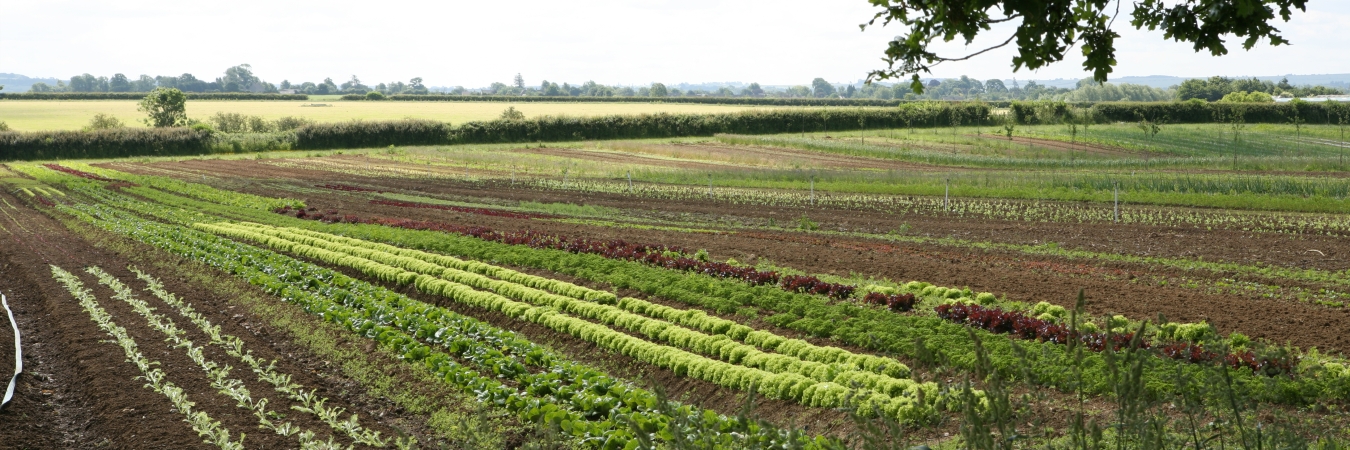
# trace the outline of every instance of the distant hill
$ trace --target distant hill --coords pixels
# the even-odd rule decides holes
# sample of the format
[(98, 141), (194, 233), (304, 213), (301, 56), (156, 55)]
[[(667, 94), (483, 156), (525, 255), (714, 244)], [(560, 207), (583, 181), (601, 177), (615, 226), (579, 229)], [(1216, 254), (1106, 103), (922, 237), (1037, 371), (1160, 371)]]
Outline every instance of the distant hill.
[(55, 86), (57, 78), (31, 78), (23, 75), (8, 73), (0, 73), (0, 85), (4, 85), (4, 90), (0, 92), (27, 92), (33, 84), (40, 82)]

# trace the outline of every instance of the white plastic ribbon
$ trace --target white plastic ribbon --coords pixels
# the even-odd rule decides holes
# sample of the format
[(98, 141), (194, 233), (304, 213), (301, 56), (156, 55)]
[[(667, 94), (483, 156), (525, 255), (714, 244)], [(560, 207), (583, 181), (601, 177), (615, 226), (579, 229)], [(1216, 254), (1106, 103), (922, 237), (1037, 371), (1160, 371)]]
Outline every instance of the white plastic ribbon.
[(11, 401), (16, 387), (17, 380), (23, 369), (21, 344), (20, 341), (20, 333), (12, 312), (7, 304), (7, 300), (3, 294), (0, 294), (0, 304), (4, 307), (14, 332), (15, 356), (15, 370), (2, 400), (0, 400), (0, 407), (2, 407)]

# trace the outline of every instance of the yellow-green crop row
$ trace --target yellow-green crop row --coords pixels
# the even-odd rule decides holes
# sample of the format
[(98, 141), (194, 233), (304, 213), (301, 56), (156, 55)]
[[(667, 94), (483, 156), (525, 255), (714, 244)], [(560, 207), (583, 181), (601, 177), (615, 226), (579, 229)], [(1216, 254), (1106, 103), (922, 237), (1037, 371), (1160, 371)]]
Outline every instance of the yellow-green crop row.
[[(629, 297), (618, 300), (618, 308), (603, 303), (616, 296), (610, 293), (519, 272), (485, 263), (465, 261), (452, 257), (311, 231), (292, 228), (278, 228), (260, 224), (242, 223), (222, 225), (246, 229), (270, 236), (365, 258), (414, 272), (446, 278), (451, 281), (494, 292), (518, 300), (555, 307), (609, 325), (618, 325), (653, 338), (665, 340), (675, 345), (753, 367), (772, 368), (799, 365), (810, 368), (808, 372), (865, 370), (895, 378), (908, 377), (909, 367), (891, 358), (854, 353), (839, 348), (818, 346), (799, 339), (790, 339), (707, 314), (697, 309), (682, 310)], [(459, 270), (439, 262), (452, 263), (461, 267), (474, 268), (477, 273), (502, 275), (511, 279), (528, 281), (535, 286), (553, 287), (561, 296)], [(666, 323), (682, 325), (719, 335), (711, 336)], [(747, 345), (736, 343), (732, 339), (744, 341)], [(821, 365), (836, 365), (828, 370)], [(754, 347), (777, 353), (769, 354)], [(817, 378), (827, 382), (833, 378)], [(637, 314), (659, 319), (652, 320)]]
[[(548, 305), (563, 308), (565, 304), (574, 313), (589, 309), (594, 319), (611, 324), (617, 323), (654, 338), (666, 329), (646, 326), (643, 318), (627, 318), (612, 308), (585, 308), (560, 299), (553, 299), (543, 292), (535, 292), (529, 288), (545, 289), (569, 298), (607, 304), (615, 298), (613, 294), (475, 261), (465, 261), (458, 258), (324, 233), (294, 228), (278, 228), (260, 224), (242, 223), (235, 225), (271, 236), (371, 259), (407, 270), (437, 276), (447, 276), (454, 281), (534, 303), (546, 300)], [(908, 376), (909, 368), (894, 359), (872, 355), (856, 354), (840, 348), (816, 346), (800, 339), (790, 339), (765, 331), (759, 331), (731, 320), (710, 316), (701, 310), (674, 308), (626, 296), (616, 302), (621, 309), (710, 333), (726, 336), (764, 350), (815, 363), (845, 365), (847, 370), (864, 370), (899, 378)], [(755, 349), (733, 349), (722, 343), (720, 352), (712, 353), (736, 363), (745, 356), (764, 353)], [(528, 286), (525, 290), (494, 280), (478, 279), (461, 272), (448, 272), (444, 269), (458, 269), (499, 278)], [(752, 363), (763, 358), (749, 358)], [(682, 338), (676, 342), (686, 342), (688, 338)], [(779, 365), (774, 361), (768, 367)]]
[(512, 317), (540, 324), (596, 344), (602, 347), (672, 371), (678, 374), (741, 390), (752, 390), (771, 398), (793, 400), (811, 407), (833, 407), (856, 406), (862, 414), (882, 413), (904, 421), (917, 422), (931, 418), (937, 404), (943, 403), (937, 384), (894, 379), (883, 387), (900, 395), (892, 396), (874, 389), (852, 388), (853, 384), (877, 379), (878, 375), (857, 371), (835, 373), (838, 382), (816, 380), (807, 374), (786, 371), (777, 373), (716, 360), (668, 346), (656, 344), (579, 318), (568, 316), (551, 307), (537, 307), (429, 275), (415, 273), (362, 258), (266, 235), (242, 227), (197, 223), (195, 228), (220, 234), (264, 243), (275, 248), (336, 265), (354, 268), (383, 281), (414, 285), (422, 292), (443, 296), (467, 305), (499, 312)]

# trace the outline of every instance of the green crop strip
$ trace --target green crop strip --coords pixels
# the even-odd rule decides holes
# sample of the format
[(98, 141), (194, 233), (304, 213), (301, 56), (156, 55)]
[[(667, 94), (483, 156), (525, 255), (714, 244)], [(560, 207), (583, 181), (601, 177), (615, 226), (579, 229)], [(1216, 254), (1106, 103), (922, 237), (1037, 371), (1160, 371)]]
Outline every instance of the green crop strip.
[[(467, 281), (464, 276), (442, 275), (441, 279), (417, 272), (441, 273), (445, 268), (406, 257), (405, 265), (419, 268), (419, 272), (407, 271), (367, 259), (266, 235), (242, 227), (196, 224), (195, 228), (265, 243), (272, 247), (339, 265), (355, 268), (385, 281), (416, 285), (420, 291), (441, 295), (462, 303), (503, 313), (514, 318), (535, 322), (677, 373), (742, 390), (754, 390), (772, 398), (790, 399), (814, 407), (840, 407), (853, 398), (861, 413), (869, 415), (880, 410), (895, 418), (910, 422), (924, 421), (932, 415), (931, 402), (942, 402), (936, 385), (873, 375), (839, 366), (806, 362), (784, 355), (752, 354), (753, 347), (735, 344), (725, 337), (719, 339), (661, 322), (622, 312), (617, 308), (556, 296), (562, 301), (550, 301), (538, 292), (520, 292), (523, 286), (492, 285), (498, 291), (513, 290), (546, 305), (579, 312), (592, 318), (606, 317), (604, 321), (622, 323), (651, 334), (671, 333), (667, 340), (710, 353), (721, 354), (752, 367), (759, 366), (763, 371), (723, 362), (641, 340), (602, 326), (567, 316), (549, 308), (534, 307), (446, 280)], [(855, 383), (866, 388), (857, 390), (847, 387)], [(373, 251), (366, 250), (359, 252), (370, 257)]]
[[(257, 224), (214, 224), (223, 229), (238, 229), (365, 258), (407, 270), (440, 277), (480, 289), (490, 290), (517, 300), (539, 303), (566, 309), (573, 299), (602, 304), (586, 307), (573, 307), (579, 310), (590, 309), (594, 319), (602, 319), (608, 323), (618, 322), (622, 316), (630, 322), (644, 319), (631, 317), (626, 313), (635, 313), (739, 340), (760, 348), (808, 361), (830, 364), (842, 363), (856, 370), (866, 370), (894, 377), (905, 377), (910, 370), (896, 360), (869, 355), (860, 355), (837, 348), (816, 346), (799, 339), (788, 339), (766, 331), (759, 331), (733, 321), (710, 316), (701, 310), (672, 308), (629, 297), (619, 299), (613, 294), (475, 261), (465, 261), (457, 258), (295, 228), (278, 228)], [(759, 351), (749, 349), (737, 350), (725, 349), (730, 353), (738, 353), (734, 360), (745, 359), (746, 353)], [(504, 283), (480, 275), (484, 275), (509, 281)], [(659, 334), (661, 330), (652, 330), (643, 334)]]
[[(528, 421), (544, 420), (561, 427), (564, 431), (596, 447), (621, 448), (633, 441), (624, 423), (646, 432), (667, 436), (665, 416), (652, 416), (655, 397), (643, 390), (631, 388), (590, 369), (560, 359), (550, 353), (506, 332), (312, 265), (188, 229), (140, 220), (126, 213), (104, 207), (79, 205), (74, 208), (59, 205), (61, 210), (98, 227), (134, 238), (190, 259), (196, 259), (246, 279), (278, 297), (285, 298), (326, 319), (371, 338), (440, 374), (446, 381), (480, 394), (480, 398), (515, 411)], [(833, 441), (809, 438), (711, 414), (704, 414), (685, 406), (677, 409), (702, 431), (725, 449), (737, 442), (797, 442), (811, 448), (834, 448)], [(495, 375), (514, 379), (527, 393), (519, 392), (454, 361), (458, 359)], [(527, 367), (541, 367), (542, 371), (534, 374)], [(511, 349), (507, 355), (496, 348)]]

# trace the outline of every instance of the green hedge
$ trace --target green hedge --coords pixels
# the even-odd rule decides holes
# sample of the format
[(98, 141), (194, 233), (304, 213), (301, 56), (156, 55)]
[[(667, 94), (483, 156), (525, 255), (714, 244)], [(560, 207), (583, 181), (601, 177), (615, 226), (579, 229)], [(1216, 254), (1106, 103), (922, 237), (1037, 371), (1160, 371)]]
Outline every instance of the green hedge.
[(87, 132), (77, 131), (11, 132), (0, 132), (0, 160), (14, 160), (96, 158), (110, 158), (140, 156), (159, 156), (200, 154), (208, 152), (212, 141), (210, 132), (185, 128), (120, 128)]
[[(149, 93), (141, 92), (118, 92), (114, 93), (102, 92), (68, 92), (40, 93), (29, 92), (25, 93), (0, 93), (0, 100), (141, 100)], [(300, 94), (234, 93), (186, 93), (187, 99), (193, 100), (308, 100), (308, 96)]]
[[(926, 102), (926, 100), (844, 99), (846, 98), (770, 98), (748, 97), (585, 97), (559, 96), (513, 96), (491, 95), (413, 95), (399, 94), (386, 97), (380, 100), (392, 101), (471, 102), (539, 102), (562, 103), (587, 102), (604, 103), (665, 103), (777, 106), (854, 106), (887, 107)], [(342, 96), (342, 100), (372, 100), (363, 95), (350, 94)], [(989, 102), (990, 106), (998, 108), (1008, 107), (1009, 102)], [(956, 103), (948, 101), (944, 103)]]
[(449, 143), (451, 127), (448, 123), (424, 120), (402, 120), (398, 121), (354, 121), (312, 124), (303, 126), (295, 130), (295, 149), (325, 149), (379, 147), (391, 145), (432, 145)]
[(1339, 113), (1350, 119), (1350, 105), (1334, 102), (1245, 103), (1235, 103), (1187, 101), (1160, 103), (1135, 103), (1117, 102), (1096, 104), (1094, 108), (1103, 120), (1133, 122), (1145, 119), (1170, 123), (1201, 123), (1230, 122), (1236, 112), (1241, 111), (1244, 123), (1290, 123), (1296, 115), (1301, 121), (1311, 124), (1337, 123)]

